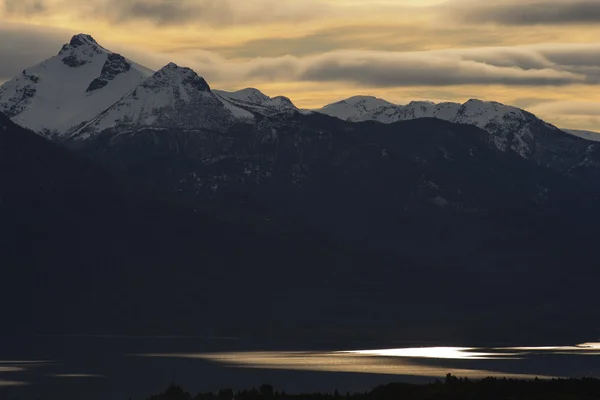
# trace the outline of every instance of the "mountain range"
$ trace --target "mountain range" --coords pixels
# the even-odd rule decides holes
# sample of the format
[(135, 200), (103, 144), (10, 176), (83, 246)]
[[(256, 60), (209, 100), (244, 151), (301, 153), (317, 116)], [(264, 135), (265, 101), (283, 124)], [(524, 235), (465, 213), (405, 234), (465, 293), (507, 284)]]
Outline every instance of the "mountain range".
[[(23, 70), (22, 74), (0, 86), (0, 111), (9, 116), (16, 123), (43, 135), (61, 139), (81, 130), (82, 126), (100, 131), (116, 125), (141, 126), (170, 125), (166, 121), (156, 122), (157, 114), (167, 119), (168, 106), (180, 112), (185, 107), (204, 109), (217, 108), (220, 102), (228, 112), (216, 117), (220, 120), (230, 118), (247, 122), (254, 122), (256, 114), (266, 116), (285, 111), (299, 111), (289, 98), (282, 96), (271, 98), (256, 89), (248, 88), (233, 92), (211, 90), (207, 83), (193, 71), (171, 63), (157, 71), (153, 71), (101, 46), (90, 35), (80, 34), (74, 36), (69, 43), (65, 44), (57, 55), (34, 66)], [(428, 101), (413, 101), (406, 105), (398, 105), (370, 96), (355, 96), (309, 112), (318, 112), (352, 122), (373, 121), (388, 123), (419, 118), (437, 118), (456, 123), (475, 125), (489, 132), (500, 149), (510, 149), (524, 156), (533, 151), (528, 141), (532, 134), (527, 123), (538, 118), (524, 110), (494, 102), (472, 99), (463, 104), (450, 102), (436, 104)], [(565, 132), (593, 140), (593, 133), (566, 129)], [(198, 126), (201, 122), (183, 120), (183, 126)], [(197, 87), (204, 94), (200, 97), (192, 95)], [(515, 137), (508, 140), (509, 130)], [(201, 105), (203, 96), (208, 103)], [(97, 125), (101, 118), (105, 125)]]
[[(26, 70), (0, 88), (2, 159), (5, 163), (0, 211), (13, 218), (1, 227), (10, 240), (10, 265), (20, 266), (4, 282), (25, 281), (5, 293), (36, 291), (29, 306), (33, 308), (57, 288), (79, 287), (85, 300), (74, 306), (60, 296), (36, 314), (50, 325), (60, 318), (49, 310), (92, 306), (104, 327), (150, 329), (152, 307), (162, 310), (159, 319), (189, 331), (270, 329), (297, 335), (295, 323), (320, 334), (384, 337), (487, 337), (499, 340), (532, 339), (523, 335), (570, 337), (576, 332), (600, 332), (596, 311), (584, 307), (598, 275), (593, 248), (600, 228), (600, 150), (597, 143), (564, 131), (526, 111), (497, 103), (471, 99), (463, 104), (416, 102), (403, 106), (372, 97), (358, 96), (313, 111), (299, 110), (287, 97), (270, 97), (253, 88), (232, 92), (214, 90), (193, 70), (171, 63), (155, 72), (100, 46), (90, 35), (75, 35), (54, 57)], [(186, 320), (196, 306), (206, 310), (214, 324)], [(52, 271), (55, 286), (26, 286)], [(235, 281), (227, 301), (220, 304), (220, 290)], [(158, 292), (174, 296), (162, 307), (152, 294)], [(120, 316), (118, 303), (123, 305), (133, 319)], [(261, 310), (261, 321), (251, 319), (252, 310)]]

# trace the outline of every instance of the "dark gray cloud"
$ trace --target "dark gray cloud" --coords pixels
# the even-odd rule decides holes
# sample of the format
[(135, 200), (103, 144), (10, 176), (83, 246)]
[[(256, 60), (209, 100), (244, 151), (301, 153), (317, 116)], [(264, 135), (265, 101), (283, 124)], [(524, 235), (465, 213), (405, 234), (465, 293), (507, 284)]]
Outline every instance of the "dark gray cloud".
[[(292, 54), (299, 57), (304, 56), (323, 53), (346, 48), (351, 48), (356, 45), (354, 38), (345, 35), (340, 31), (326, 31), (293, 38), (275, 37), (266, 38), (251, 40), (247, 42), (230, 46), (224, 46), (205, 48), (203, 49), (214, 51), (226, 57), (242, 57), (246, 58), (257, 57), (277, 57)], [(380, 43), (374, 43), (371, 47), (380, 47)], [(197, 43), (194, 47), (198, 47)]]
[(600, 22), (600, 1), (596, 0), (543, 0), (531, 2), (523, 1), (519, 2), (511, 1), (486, 2), (480, 1), (467, 4), (461, 3), (453, 15), (464, 21), (475, 23), (483, 23), (490, 22), (505, 25), (528, 25), (545, 24), (549, 25), (564, 24), (591, 24)]
[[(441, 51), (402, 53), (371, 53), (367, 52), (357, 53), (353, 52), (335, 53), (319, 57), (309, 64), (301, 75), (301, 79), (315, 81), (346, 81), (367, 86), (444, 86), (474, 84), (492, 84), (530, 86), (549, 85), (559, 86), (585, 82), (586, 77), (560, 68), (524, 68), (518, 64), (518, 56), (510, 60), (505, 57), (494, 65), (493, 60), (497, 55), (487, 49), (477, 51), (466, 51), (464, 55), (459, 51)], [(529, 65), (531, 57), (525, 59)]]
[(323, 4), (319, 5), (317, 0), (304, 0), (300, 2), (293, 0), (254, 0), (250, 1), (232, 0), (97, 0), (87, 3), (80, 3), (73, 5), (67, 0), (60, 0), (56, 5), (57, 9), (69, 7), (76, 12), (83, 14), (90, 13), (99, 18), (103, 18), (113, 23), (123, 23), (131, 21), (144, 21), (159, 25), (185, 25), (202, 24), (217, 27), (227, 27), (233, 25), (255, 25), (270, 22), (278, 22), (301, 21), (321, 17), (330, 8)]
[(0, 64), (0, 81), (3, 81), (19, 74), (23, 69), (34, 65), (49, 57), (57, 54), (63, 44), (69, 40), (72, 34), (71, 32), (55, 29), (46, 29), (7, 23), (5, 21), (0, 27)]
[(301, 21), (323, 17), (329, 10), (328, 6), (316, 0), (254, 0), (250, 1), (232, 0), (99, 0), (100, 7), (96, 7), (103, 15), (117, 22), (131, 20), (143, 20), (162, 25), (199, 23), (219, 27), (234, 25), (257, 25), (272, 22), (282, 23), (280, 22)]
[(42, 12), (47, 9), (46, 4), (44, 0), (3, 0), (4, 9), (6, 13), (13, 14), (34, 14)]
[(531, 107), (538, 112), (550, 115), (559, 115), (580, 116), (584, 116), (598, 118), (600, 117), (600, 102), (576, 101), (552, 101), (548, 102), (542, 102), (534, 107)]
[[(262, 82), (296, 82), (300, 81), (323, 82), (345, 82), (351, 85), (366, 87), (401, 87), (418, 86), (443, 87), (469, 85), (548, 86), (562, 86), (574, 84), (600, 84), (600, 64), (592, 55), (600, 52), (600, 45), (587, 45), (571, 49), (569, 45), (554, 45), (556, 46), (496, 47), (402, 52), (394, 51), (372, 51), (352, 50), (328, 52), (320, 55), (271, 57), (263, 57), (242, 61), (232, 61), (215, 54), (204, 53), (202, 60), (189, 57), (187, 63), (209, 79), (218, 82), (240, 82), (246, 85), (258, 85)], [(569, 64), (568, 55), (580, 63), (576, 65)], [(586, 64), (586, 55), (590, 55)]]
[[(182, 43), (180, 49), (202, 49), (216, 52), (226, 57), (236, 58), (241, 57), (245, 58), (260, 57), (278, 57), (288, 55), (294, 55), (299, 57), (346, 49), (362, 49), (396, 51), (400, 50), (406, 51), (423, 49), (423, 38), (417, 35), (406, 35), (406, 28), (399, 25), (389, 25), (381, 26), (368, 32), (364, 26), (354, 25), (349, 25), (341, 27), (326, 28), (297, 37), (280, 37), (274, 36), (250, 40), (240, 43), (207, 47), (197, 43)], [(455, 34), (455, 31), (438, 29), (439, 33), (445, 37)], [(484, 44), (492, 44), (495, 40), (487, 38)]]
[(183, 24), (194, 22), (207, 22), (211, 24), (230, 24), (233, 20), (233, 11), (228, 0), (109, 0), (107, 1), (98, 1), (94, 8), (96, 12), (114, 22), (123, 22), (131, 20), (146, 20), (160, 25)]
[(320, 3), (319, 0), (254, 0), (250, 1), (242, 0), (102, 0), (84, 1), (62, 0), (0, 0), (4, 12), (8, 14), (30, 15), (44, 13), (51, 15), (65, 13), (85, 19), (99, 19), (114, 23), (122, 23), (143, 21), (158, 25), (186, 25), (201, 24), (217, 27), (227, 27), (233, 25), (254, 25), (273, 22), (303, 21), (316, 18), (322, 18), (330, 8), (327, 4)]

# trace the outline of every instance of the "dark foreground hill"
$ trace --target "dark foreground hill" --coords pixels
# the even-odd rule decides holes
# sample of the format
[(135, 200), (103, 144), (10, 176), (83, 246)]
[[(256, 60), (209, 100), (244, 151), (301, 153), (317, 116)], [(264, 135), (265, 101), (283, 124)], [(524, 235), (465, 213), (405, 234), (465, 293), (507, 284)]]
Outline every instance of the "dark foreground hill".
[(458, 378), (449, 374), (443, 382), (438, 379), (435, 383), (425, 384), (415, 384), (395, 383), (379, 386), (368, 392), (363, 393), (343, 394), (336, 392), (332, 394), (322, 393), (310, 393), (294, 395), (276, 391), (270, 385), (262, 385), (258, 389), (244, 390), (235, 393), (228, 389), (221, 390), (217, 393), (201, 393), (195, 396), (185, 392), (181, 387), (174, 385), (170, 386), (165, 392), (151, 397), (147, 400), (232, 400), (233, 398), (241, 400), (393, 400), (401, 399), (410, 400), (459, 400), (472, 399), (515, 400), (552, 399), (561, 400), (600, 399), (600, 380), (591, 378), (573, 379), (533, 380), (529, 381), (508, 379), (487, 378), (479, 381), (474, 381), (464, 378)]

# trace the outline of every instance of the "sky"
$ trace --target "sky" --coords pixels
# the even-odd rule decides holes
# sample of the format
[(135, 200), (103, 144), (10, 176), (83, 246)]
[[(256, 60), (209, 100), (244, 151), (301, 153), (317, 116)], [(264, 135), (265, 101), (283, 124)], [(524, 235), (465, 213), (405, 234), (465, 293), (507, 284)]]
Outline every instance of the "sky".
[(192, 68), (215, 88), (231, 91), (254, 86), (269, 95), (286, 95), (301, 108), (314, 108), (355, 95), (373, 95), (401, 105), (413, 100), (454, 101), (463, 102), (471, 98), (498, 101), (523, 108), (562, 128), (600, 130), (600, 0), (304, 0), (0, 0), (0, 83), (46, 58), (55, 55), (74, 33), (89, 33), (105, 47), (156, 70), (171, 61)]

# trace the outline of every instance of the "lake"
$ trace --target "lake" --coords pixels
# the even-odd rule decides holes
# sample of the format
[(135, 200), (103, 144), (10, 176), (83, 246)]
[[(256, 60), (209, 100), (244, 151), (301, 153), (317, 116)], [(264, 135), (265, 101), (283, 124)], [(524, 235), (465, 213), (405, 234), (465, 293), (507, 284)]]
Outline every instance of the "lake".
[(222, 388), (238, 389), (256, 387), (266, 382), (285, 392), (341, 391), (365, 391), (377, 385), (396, 381), (425, 382), (444, 377), (446, 373), (476, 378), (493, 375), (521, 378), (546, 377), (600, 377), (600, 343), (590, 343), (579, 345), (534, 347), (490, 347), (482, 348), (454, 347), (439, 343), (402, 342), (375, 344), (326, 344), (306, 346), (298, 344), (265, 342), (241, 338), (176, 336), (48, 335), (16, 338), (4, 337), (0, 345), (0, 399), (5, 400), (19, 399), (48, 400), (128, 400), (143, 400), (150, 395), (164, 390), (173, 381), (194, 394), (201, 391), (215, 391)]

